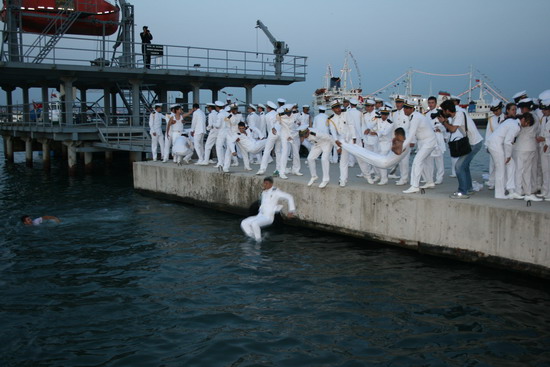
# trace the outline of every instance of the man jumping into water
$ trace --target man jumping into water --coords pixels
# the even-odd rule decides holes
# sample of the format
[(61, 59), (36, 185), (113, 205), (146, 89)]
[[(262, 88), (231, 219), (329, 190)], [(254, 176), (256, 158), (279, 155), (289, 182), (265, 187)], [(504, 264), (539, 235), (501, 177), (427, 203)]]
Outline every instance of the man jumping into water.
[(273, 223), (275, 214), (282, 209), (282, 205), (277, 203), (282, 199), (287, 201), (289, 210), (288, 215), (289, 219), (293, 217), (295, 212), (295, 205), (293, 197), (291, 195), (273, 187), (273, 177), (265, 177), (263, 181), (263, 191), (261, 195), (261, 202), (258, 215), (249, 217), (245, 219), (241, 222), (241, 227), (245, 234), (259, 242), (261, 239), (261, 228), (271, 225)]
[(387, 155), (382, 155), (363, 148), (357, 145), (336, 141), (335, 144), (361, 160), (378, 168), (385, 169), (392, 167), (401, 161), (406, 155), (402, 154), (407, 150), (403, 146), (403, 144), (406, 139), (404, 128), (397, 128), (394, 132), (394, 137), (392, 141), (392, 147), (390, 151)]

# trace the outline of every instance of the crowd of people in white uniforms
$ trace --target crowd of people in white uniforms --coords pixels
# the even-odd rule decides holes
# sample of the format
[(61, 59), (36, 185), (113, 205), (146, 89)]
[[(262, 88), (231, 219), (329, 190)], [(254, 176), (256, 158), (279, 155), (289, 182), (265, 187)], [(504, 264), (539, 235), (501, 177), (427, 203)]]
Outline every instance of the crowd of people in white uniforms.
[[(457, 177), (458, 189), (449, 196), (456, 199), (466, 199), (475, 193), (470, 167), (473, 158), (482, 149), (487, 149), (491, 157), (487, 187), (495, 192), (495, 199), (522, 199), (534, 201), (550, 200), (550, 121), (550, 91), (545, 91), (536, 99), (528, 98), (524, 91), (513, 96), (514, 102), (506, 105), (498, 100), (493, 100), (485, 137), (481, 135), (475, 123), (464, 108), (460, 107), (460, 98), (453, 97), (438, 106), (436, 97), (428, 98), (428, 111), (421, 113), (417, 105), (399, 96), (390, 104), (378, 99), (332, 101), (330, 107), (321, 106), (313, 119), (308, 105), (299, 107), (280, 98), (275, 102), (247, 106), (247, 116), (240, 112), (238, 104), (219, 101), (207, 104), (207, 115), (195, 104), (190, 112), (183, 113), (180, 105), (173, 105), (170, 114), (161, 114), (162, 105), (156, 105), (149, 119), (153, 160), (157, 160), (159, 146), (162, 161), (167, 162), (171, 153), (175, 163), (190, 163), (193, 155), (197, 157), (196, 165), (215, 165), (220, 171), (228, 172), (242, 160), (245, 171), (252, 171), (251, 164), (259, 164), (258, 175), (265, 174), (269, 163), (275, 160), (274, 176), (285, 179), (290, 175), (302, 176), (302, 163), (308, 166), (309, 174), (308, 187), (319, 181), (316, 164), (320, 157), (322, 174), (319, 187), (324, 189), (330, 182), (330, 163), (337, 163), (339, 168), (338, 184), (343, 188), (347, 185), (351, 167), (358, 165), (361, 177), (369, 184), (388, 185), (393, 178), (398, 186), (410, 185), (402, 193), (413, 194), (425, 189), (432, 189), (443, 182), (445, 174), (443, 157), (448, 148), (448, 142), (468, 137), (470, 148), (468, 153), (452, 159), (451, 177)], [(398, 156), (391, 150), (397, 128), (404, 130), (404, 149)], [(309, 152), (306, 161), (300, 160), (300, 150), (302, 146)], [(184, 129), (183, 120), (191, 115), (191, 129)], [(167, 127), (164, 136), (162, 127), (165, 121)], [(217, 160), (211, 159), (215, 150)], [(388, 161), (395, 162), (390, 167)]]

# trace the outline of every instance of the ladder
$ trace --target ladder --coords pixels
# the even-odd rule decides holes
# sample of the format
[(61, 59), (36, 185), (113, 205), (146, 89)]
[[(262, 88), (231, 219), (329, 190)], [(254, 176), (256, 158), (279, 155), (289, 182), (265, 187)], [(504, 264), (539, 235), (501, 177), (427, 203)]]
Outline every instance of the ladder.
[[(37, 55), (32, 62), (36, 64), (41, 63), (55, 46), (58, 42), (66, 33), (75, 22), (83, 13), (78, 11), (72, 11), (67, 18), (61, 18), (64, 19), (63, 23), (59, 27), (55, 29), (55, 33), (51, 36), (47, 43), (42, 47)], [(43, 32), (38, 39), (45, 36)], [(52, 20), (55, 25), (58, 21)]]

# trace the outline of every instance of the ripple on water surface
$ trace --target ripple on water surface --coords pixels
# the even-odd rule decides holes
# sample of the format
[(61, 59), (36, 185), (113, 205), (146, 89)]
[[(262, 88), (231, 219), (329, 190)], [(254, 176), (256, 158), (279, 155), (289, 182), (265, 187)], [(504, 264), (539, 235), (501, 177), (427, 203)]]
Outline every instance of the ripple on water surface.
[[(14, 168), (0, 165), (0, 212), (4, 218), (0, 256), (0, 325), (0, 358), (6, 366), (253, 366), (396, 366), (429, 365), (481, 366), (520, 365), (549, 366), (550, 354), (550, 322), (547, 284), (529, 278), (425, 256), (402, 250), (289, 227), (270, 231), (262, 245), (247, 241), (239, 230), (239, 217), (158, 200), (134, 193), (127, 174), (113, 172), (85, 177), (69, 178), (60, 173), (47, 175), (16, 164)], [(63, 218), (63, 224), (26, 228), (18, 224), (21, 211), (33, 215), (52, 214)]]

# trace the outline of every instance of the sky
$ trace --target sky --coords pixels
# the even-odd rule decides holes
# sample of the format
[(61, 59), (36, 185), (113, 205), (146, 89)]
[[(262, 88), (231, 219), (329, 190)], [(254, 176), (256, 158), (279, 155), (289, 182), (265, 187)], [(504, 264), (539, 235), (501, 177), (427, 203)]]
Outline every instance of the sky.
[[(550, 0), (526, 0), (521, 2), (508, 0), (386, 0), (382, 1), (350, 0), (340, 2), (321, 0), (234, 0), (230, 1), (212, 0), (193, 1), (179, 0), (134, 0), (137, 29), (147, 24), (155, 37), (154, 42), (206, 47), (257, 51), (271, 53), (272, 47), (265, 35), (254, 27), (259, 18), (278, 40), (284, 40), (290, 47), (290, 55), (308, 56), (307, 81), (283, 87), (258, 86), (253, 89), (254, 102), (283, 97), (290, 101), (305, 103), (311, 102), (314, 90), (323, 86), (327, 65), (331, 64), (335, 75), (339, 75), (346, 51), (351, 52), (358, 63), (362, 89), (368, 93), (379, 89), (411, 68), (431, 73), (460, 74), (469, 72), (471, 66), (485, 75), (507, 98), (524, 89), (533, 97), (550, 87), (550, 44), (547, 39), (550, 34)], [(413, 78), (414, 93), (423, 94), (444, 90), (457, 95), (469, 88), (469, 77), (430, 77), (416, 73)], [(359, 85), (359, 77), (354, 64), (350, 60), (354, 85)], [(232, 92), (244, 100), (244, 89), (234, 88)]]
[[(147, 25), (154, 36), (153, 43), (272, 53), (272, 46), (263, 32), (255, 27), (257, 18), (261, 20), (278, 40), (285, 41), (290, 48), (290, 55), (307, 56), (307, 81), (285, 86), (256, 86), (253, 91), (253, 102), (257, 103), (282, 97), (300, 104), (311, 103), (313, 92), (323, 86), (327, 65), (331, 65), (335, 76), (339, 76), (346, 52), (352, 52), (358, 67), (349, 59), (353, 85), (362, 88), (365, 95), (379, 89), (410, 69), (440, 74), (461, 74), (469, 72), (471, 67), (478, 76), (482, 73), (508, 98), (525, 88), (530, 96), (536, 97), (542, 91), (550, 88), (550, 45), (547, 40), (550, 33), (550, 0), (526, 0), (521, 2), (508, 0), (385, 0), (381, 1), (361, 0), (350, 0), (339, 2), (323, 0), (280, 0), (276, 1), (256, 0), (205, 0), (199, 1), (177, 0), (129, 0), (135, 10), (136, 40), (143, 25)], [(426, 95), (443, 90), (456, 94), (463, 93), (469, 86), (468, 77), (431, 77), (421, 74), (413, 74), (414, 93)], [(245, 88), (225, 88), (224, 92), (233, 94), (241, 100), (245, 99)], [(383, 95), (404, 92), (402, 85), (385, 90)], [(200, 102), (210, 102), (210, 92), (202, 92)], [(480, 92), (474, 92), (475, 99)]]

